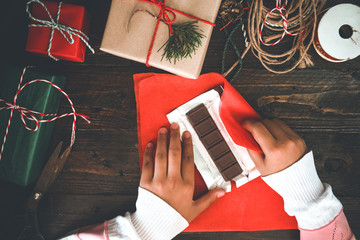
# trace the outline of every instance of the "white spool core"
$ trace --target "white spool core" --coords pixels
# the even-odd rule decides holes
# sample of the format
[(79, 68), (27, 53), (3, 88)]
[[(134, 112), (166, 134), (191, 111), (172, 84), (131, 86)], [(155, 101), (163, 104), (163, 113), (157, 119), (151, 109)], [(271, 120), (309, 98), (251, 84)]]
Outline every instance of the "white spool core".
[(329, 55), (334, 58), (344, 61), (355, 58), (360, 55), (360, 7), (352, 4), (340, 4), (331, 8), (326, 12), (321, 20), (320, 20), (318, 28), (318, 39), (321, 46), (324, 51)]

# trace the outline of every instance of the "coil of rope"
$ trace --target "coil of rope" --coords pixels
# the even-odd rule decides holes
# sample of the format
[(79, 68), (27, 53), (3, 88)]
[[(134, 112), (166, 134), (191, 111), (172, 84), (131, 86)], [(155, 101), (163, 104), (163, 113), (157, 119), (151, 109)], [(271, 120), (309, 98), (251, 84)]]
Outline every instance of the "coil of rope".
[[(264, 67), (271, 72), (279, 74), (289, 72), (293, 70), (297, 67), (303, 68), (307, 66), (313, 66), (313, 62), (307, 52), (312, 44), (316, 29), (317, 17), (327, 0), (302, 0), (298, 1), (294, 0), (290, 1), (284, 0), (266, 1), (264, 5), (264, 0), (247, 0), (249, 8), (247, 23), (247, 28), (250, 45), (243, 51), (242, 59), (250, 49), (259, 60)], [(238, 59), (229, 70), (224, 73), (224, 76), (228, 75), (240, 62)], [(275, 3), (275, 7), (271, 8), (270, 3)]]
[[(274, 73), (287, 73), (298, 67), (312, 66), (313, 64), (307, 52), (311, 45), (315, 34), (316, 27), (317, 15), (323, 7), (326, 1), (316, 0), (311, 0), (291, 1), (288, 5), (286, 1), (276, 0), (276, 8), (270, 9), (264, 5), (262, 0), (249, 1), (248, 32), (252, 51), (266, 69)], [(286, 35), (292, 35), (286, 40), (291, 40), (291, 45), (289, 49), (286, 49), (279, 53), (270, 53), (269, 48), (281, 42)], [(279, 65), (288, 65), (283, 69), (279, 70)], [(262, 34), (266, 32), (268, 33), (265, 38)]]

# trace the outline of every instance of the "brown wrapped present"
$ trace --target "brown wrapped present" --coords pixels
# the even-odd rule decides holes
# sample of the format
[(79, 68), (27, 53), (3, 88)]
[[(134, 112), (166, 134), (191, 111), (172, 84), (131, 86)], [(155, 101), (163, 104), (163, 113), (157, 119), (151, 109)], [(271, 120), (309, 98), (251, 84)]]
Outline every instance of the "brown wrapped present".
[[(157, 0), (113, 0), (110, 11), (105, 31), (100, 49), (105, 52), (136, 61), (188, 78), (196, 78), (199, 76), (207, 50), (215, 20), (220, 6), (221, 0), (180, 0), (182, 1), (170, 0), (165, 1)], [(203, 36), (200, 40), (201, 42), (193, 53), (179, 60), (170, 60), (163, 56), (165, 47), (163, 46), (169, 39), (171, 30), (182, 24), (196, 21), (196, 26), (197, 32)]]

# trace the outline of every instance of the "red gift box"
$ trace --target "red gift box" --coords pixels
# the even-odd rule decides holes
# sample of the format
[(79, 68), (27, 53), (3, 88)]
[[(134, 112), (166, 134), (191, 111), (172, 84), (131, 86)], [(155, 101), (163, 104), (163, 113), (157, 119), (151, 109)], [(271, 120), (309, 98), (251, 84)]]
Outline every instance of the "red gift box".
[[(29, 13), (30, 21), (27, 41), (25, 50), (41, 56), (52, 56), (57, 59), (79, 62), (84, 62), (87, 44), (87, 37), (89, 25), (89, 17), (84, 7), (70, 4), (61, 4), (59, 16), (59, 20), (57, 22), (57, 16), (59, 7), (59, 3), (53, 2), (42, 2), (34, 0), (36, 1), (28, 1), (28, 7), (31, 3), (32, 5), (31, 13)], [(72, 28), (75, 33), (71, 34), (69, 32), (48, 26), (48, 24), (61, 25)], [(85, 41), (83, 41), (80, 37), (75, 35), (76, 34), (80, 34)], [(50, 42), (51, 40), (50, 51), (50, 55), (48, 51)], [(51, 32), (54, 31), (52, 41), (51, 38)], [(37, 19), (41, 21), (34, 21), (31, 17)], [(48, 11), (53, 19), (53, 22), (49, 16)], [(43, 24), (47, 20), (47, 25)], [(93, 51), (89, 44), (89, 48)]]

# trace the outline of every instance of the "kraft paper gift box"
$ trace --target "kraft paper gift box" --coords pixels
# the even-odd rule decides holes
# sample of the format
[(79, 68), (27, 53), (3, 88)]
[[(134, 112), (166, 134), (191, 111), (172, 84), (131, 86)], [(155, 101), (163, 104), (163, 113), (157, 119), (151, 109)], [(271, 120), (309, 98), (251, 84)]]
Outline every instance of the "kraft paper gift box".
[[(160, 8), (156, 5), (146, 2), (138, 0), (113, 0), (111, 6), (103, 38), (100, 49), (111, 54), (133, 60), (145, 64), (156, 26), (157, 20), (156, 16), (160, 14)], [(201, 71), (213, 28), (210, 24), (199, 21), (197, 23), (201, 33), (206, 36), (201, 40), (202, 44), (192, 56), (175, 62), (173, 61), (169, 62), (165, 58), (161, 61), (164, 48), (161, 48), (169, 38), (169, 26), (162, 21), (160, 21), (149, 60), (149, 65), (188, 78), (197, 78)], [(183, 0), (179, 1), (173, 0), (167, 0), (164, 5), (209, 22), (214, 23), (220, 6), (221, 0)], [(174, 11), (177, 16), (173, 25), (193, 21), (196, 19), (188, 17)], [(167, 12), (168, 16), (172, 19), (172, 14)]]
[[(4, 179), (20, 185), (25, 186), (36, 180), (40, 174), (43, 166), (46, 160), (49, 144), (51, 139), (54, 122), (44, 123), (39, 123), (39, 129), (33, 132), (26, 129), (21, 119), (20, 112), (14, 109), (0, 162), (0, 177)], [(57, 113), (62, 94), (49, 84), (41, 82), (36, 82), (25, 87), (19, 94), (16, 102), (18, 106), (44, 113)], [(18, 87), (23, 68), (16, 67), (8, 65), (0, 65), (0, 98), (12, 104)], [(31, 68), (26, 71), (22, 82), (22, 86), (32, 80), (41, 78), (49, 81), (55, 84), (61, 88), (65, 85), (66, 77), (59, 75), (54, 75), (42, 73), (35, 69)], [(9, 121), (11, 109), (2, 109), (0, 112), (0, 149), (3, 144), (6, 130)], [(25, 119), (28, 126), (32, 128), (35, 126), (34, 122)], [(4, 102), (0, 102), (0, 108), (6, 106)]]

